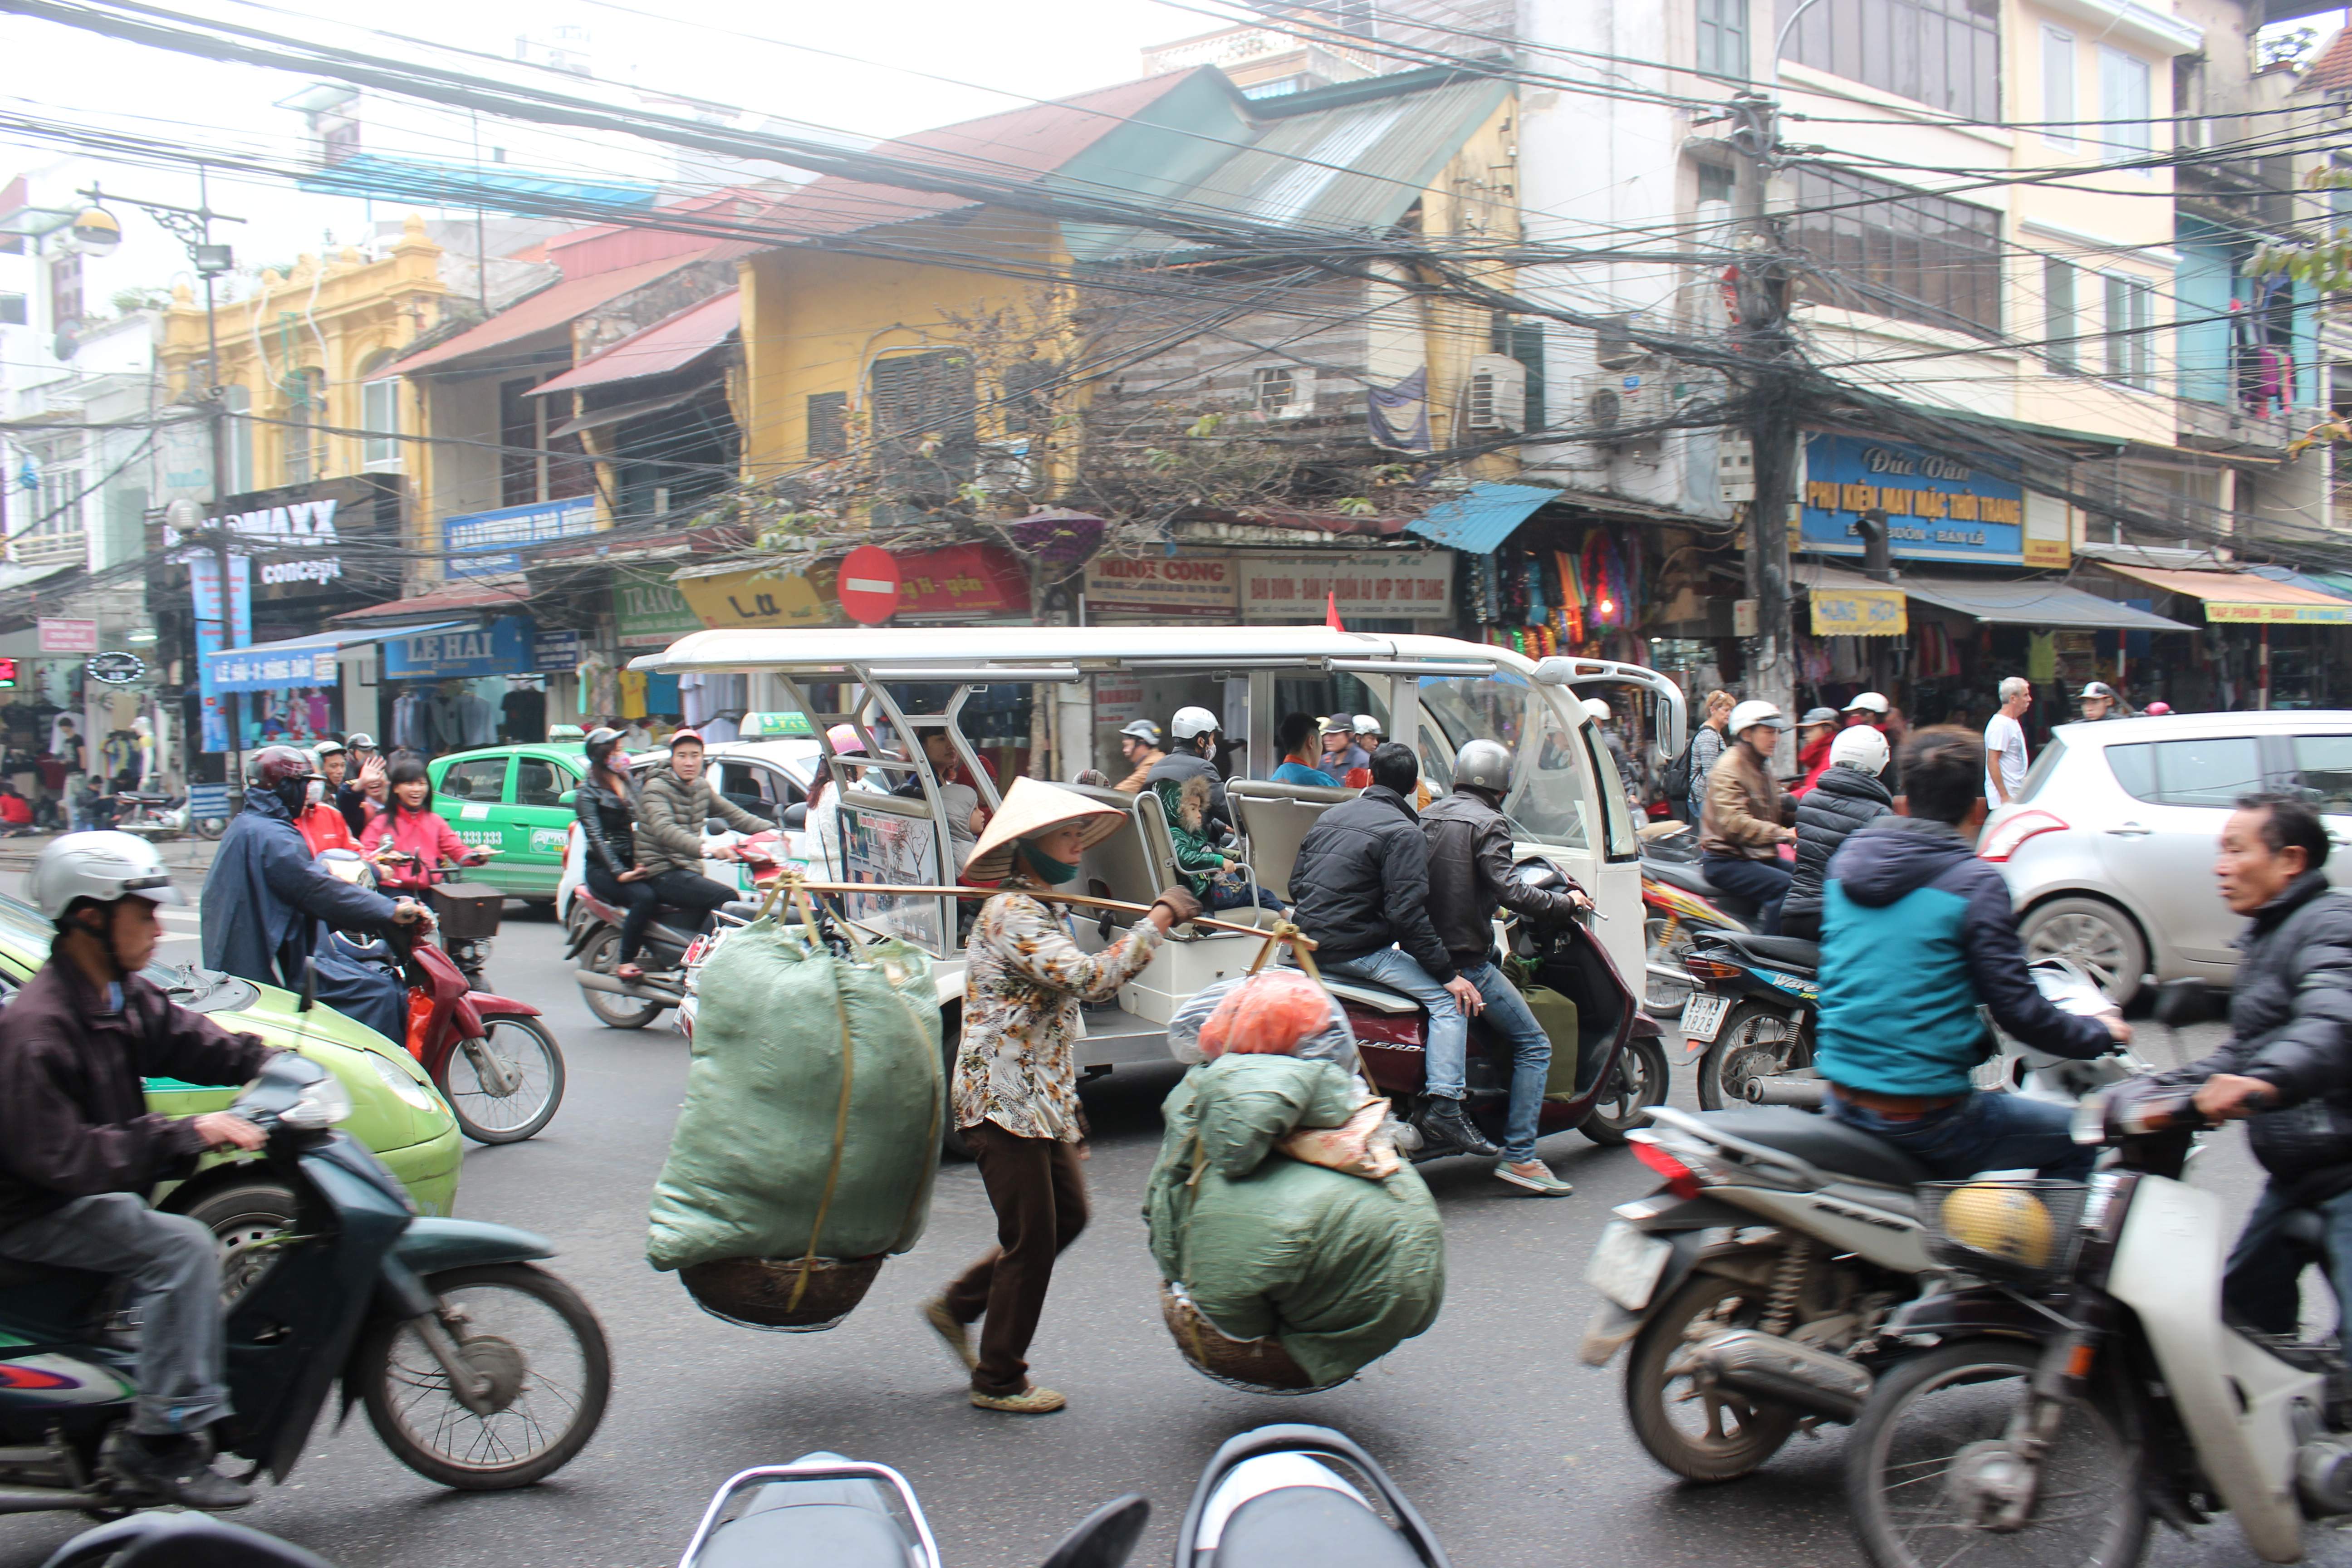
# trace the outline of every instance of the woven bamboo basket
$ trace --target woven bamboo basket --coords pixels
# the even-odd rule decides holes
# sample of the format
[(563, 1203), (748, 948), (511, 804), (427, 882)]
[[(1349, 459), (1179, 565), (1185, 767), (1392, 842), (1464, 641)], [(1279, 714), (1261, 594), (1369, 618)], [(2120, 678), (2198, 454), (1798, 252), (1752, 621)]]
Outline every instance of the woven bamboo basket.
[(1281, 1395), (1318, 1393), (1349, 1380), (1317, 1385), (1275, 1337), (1245, 1341), (1233, 1339), (1217, 1329), (1164, 1280), (1160, 1289), (1163, 1319), (1182, 1356), (1197, 1371), (1212, 1380), (1245, 1392)]
[(797, 1332), (820, 1331), (835, 1326), (858, 1305), (878, 1274), (886, 1258), (880, 1255), (858, 1259), (736, 1258), (695, 1265), (678, 1270), (681, 1281), (704, 1311), (740, 1326), (766, 1331)]

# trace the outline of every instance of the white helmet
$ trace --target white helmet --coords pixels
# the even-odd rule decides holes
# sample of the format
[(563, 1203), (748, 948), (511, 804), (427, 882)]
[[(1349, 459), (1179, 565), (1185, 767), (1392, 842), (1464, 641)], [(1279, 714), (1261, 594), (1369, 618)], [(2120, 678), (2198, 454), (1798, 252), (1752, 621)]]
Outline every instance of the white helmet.
[(1843, 711), (1850, 713), (1859, 711), (1867, 712), (1881, 717), (1886, 716), (1890, 710), (1890, 704), (1885, 697), (1876, 691), (1865, 691), (1857, 695), (1846, 705)]
[(1872, 725), (1864, 724), (1850, 727), (1840, 731), (1832, 742), (1829, 757), (1832, 765), (1846, 765), (1874, 776), (1881, 775), (1889, 757), (1889, 746), (1884, 733)]
[(1735, 705), (1727, 725), (1727, 732), (1736, 738), (1751, 727), (1764, 725), (1779, 730), (1787, 728), (1787, 720), (1776, 704), (1766, 700), (1752, 699)]
[(132, 834), (116, 831), (86, 831), (63, 835), (39, 854), (29, 878), (28, 892), (44, 917), (55, 922), (79, 900), (111, 904), (128, 896), (138, 896), (160, 904), (185, 904), (153, 844)]
[(1381, 736), (1384, 732), (1381, 724), (1375, 716), (1369, 714), (1358, 714), (1353, 719), (1352, 732), (1360, 736)]
[(1614, 719), (1613, 710), (1606, 700), (1599, 698), (1589, 698), (1582, 700), (1583, 710), (1597, 722), (1608, 722)]
[(1217, 732), (1221, 726), (1215, 715), (1207, 710), (1197, 706), (1190, 706), (1178, 710), (1171, 718), (1171, 730), (1173, 738), (1181, 741), (1192, 740), (1202, 734)]

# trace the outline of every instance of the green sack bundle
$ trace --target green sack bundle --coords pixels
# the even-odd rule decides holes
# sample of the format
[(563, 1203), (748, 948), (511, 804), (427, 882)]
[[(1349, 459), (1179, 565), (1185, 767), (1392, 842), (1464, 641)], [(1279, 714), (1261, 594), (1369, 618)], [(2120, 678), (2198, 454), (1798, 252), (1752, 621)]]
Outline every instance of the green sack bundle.
[(722, 943), (701, 969), (687, 1098), (651, 1205), (648, 1259), (656, 1270), (690, 1269), (728, 1260), (877, 1259), (912, 1247), (924, 1231), (940, 1150), (944, 1097), (938, 1005), (929, 960), (920, 950), (893, 940), (868, 942), (862, 956), (844, 959), (803, 940), (802, 929), (762, 917)]
[[(1408, 1163), (1381, 1180), (1303, 1163), (1277, 1152), (1277, 1141), (1299, 1128), (1338, 1128), (1356, 1110), (1360, 1098), (1349, 1074), (1329, 1063), (1277, 1056), (1229, 1054), (1192, 1068), (1164, 1103), (1164, 1144), (1148, 1184), (1145, 1214), (1154, 1258), (1213, 1333), (1200, 1334), (1163, 1302), (1181, 1348), (1198, 1368), (1223, 1380), (1279, 1392), (1339, 1384), (1433, 1323), (1444, 1300), (1444, 1250), (1439, 1212), (1421, 1178)], [(1266, 1362), (1248, 1343), (1276, 1341), (1297, 1377), (1268, 1376), (1244, 1369)]]

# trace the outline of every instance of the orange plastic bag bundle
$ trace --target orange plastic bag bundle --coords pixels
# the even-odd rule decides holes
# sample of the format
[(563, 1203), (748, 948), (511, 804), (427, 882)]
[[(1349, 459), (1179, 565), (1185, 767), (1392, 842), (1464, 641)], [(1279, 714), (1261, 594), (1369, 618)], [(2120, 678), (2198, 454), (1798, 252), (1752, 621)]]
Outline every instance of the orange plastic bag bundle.
[(1359, 1068), (1355, 1039), (1340, 1005), (1315, 981), (1297, 970), (1272, 970), (1213, 984), (1185, 1001), (1169, 1021), (1168, 1040), (1171, 1054), (1180, 1061), (1196, 1064), (1230, 1053), (1286, 1055), (1331, 1062), (1351, 1074)]

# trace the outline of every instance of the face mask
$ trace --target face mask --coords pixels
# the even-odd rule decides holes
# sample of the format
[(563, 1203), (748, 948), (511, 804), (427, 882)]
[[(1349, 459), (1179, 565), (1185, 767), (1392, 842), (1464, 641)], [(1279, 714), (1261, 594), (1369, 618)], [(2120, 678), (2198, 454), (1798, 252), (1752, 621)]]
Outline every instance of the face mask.
[(1041, 880), (1050, 885), (1063, 885), (1075, 879), (1080, 868), (1078, 865), (1061, 861), (1043, 853), (1031, 841), (1024, 840), (1019, 843), (1020, 858), (1024, 865)]
[(325, 792), (325, 784), (323, 780), (314, 778), (309, 782), (306, 793), (306, 804), (314, 806), (323, 803)]

